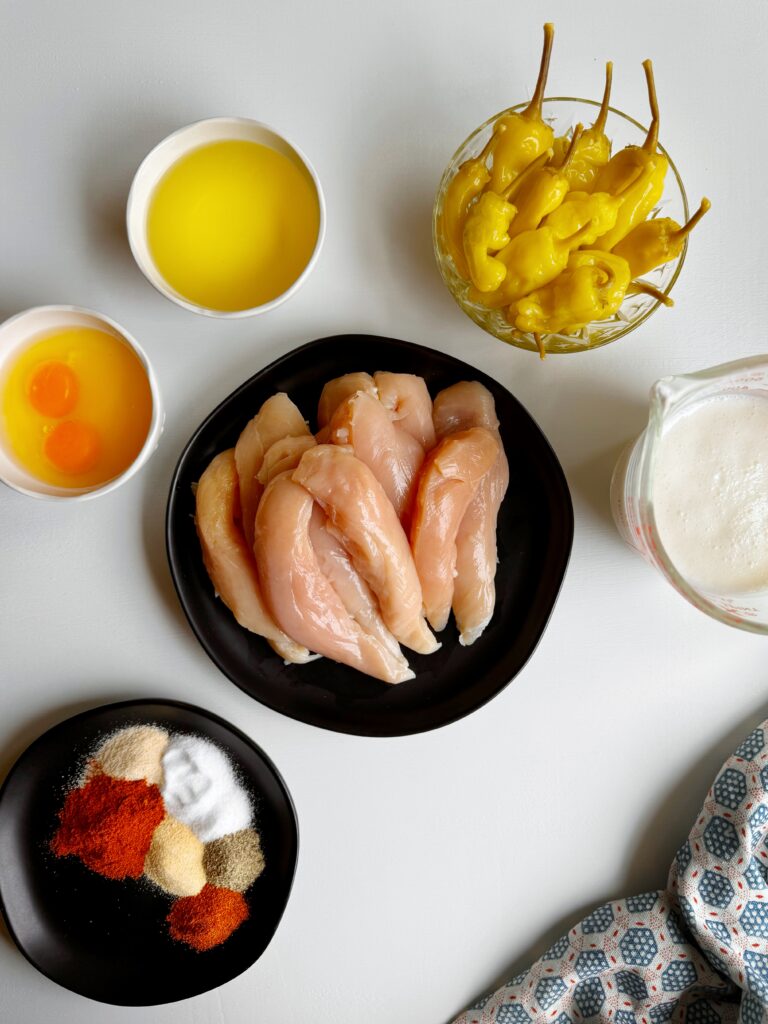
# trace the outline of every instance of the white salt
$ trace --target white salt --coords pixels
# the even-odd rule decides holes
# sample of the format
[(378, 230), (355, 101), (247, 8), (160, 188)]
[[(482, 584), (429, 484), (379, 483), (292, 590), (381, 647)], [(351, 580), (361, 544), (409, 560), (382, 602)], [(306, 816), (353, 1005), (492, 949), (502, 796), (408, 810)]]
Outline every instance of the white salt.
[(169, 813), (192, 829), (201, 841), (208, 842), (248, 827), (251, 823), (252, 809), (248, 795), (237, 780), (232, 764), (224, 753), (213, 743), (199, 737), (183, 735), (171, 737), (162, 758), (163, 774), (162, 795)]

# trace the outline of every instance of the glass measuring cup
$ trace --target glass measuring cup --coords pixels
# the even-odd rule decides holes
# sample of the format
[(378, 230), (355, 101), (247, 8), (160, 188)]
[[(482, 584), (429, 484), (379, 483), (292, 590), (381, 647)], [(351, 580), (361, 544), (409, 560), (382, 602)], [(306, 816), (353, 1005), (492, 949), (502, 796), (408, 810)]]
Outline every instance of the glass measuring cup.
[(724, 623), (757, 633), (768, 634), (768, 588), (748, 593), (717, 593), (705, 590), (683, 575), (672, 562), (660, 538), (655, 518), (653, 496), (656, 461), (662, 434), (681, 416), (692, 411), (697, 405), (713, 398), (746, 393), (768, 399), (768, 356), (757, 356), (724, 364), (691, 374), (662, 378), (651, 388), (649, 424), (636, 440), (630, 443), (619, 458), (611, 483), (611, 510), (620, 535), (669, 581), (685, 598), (701, 610)]

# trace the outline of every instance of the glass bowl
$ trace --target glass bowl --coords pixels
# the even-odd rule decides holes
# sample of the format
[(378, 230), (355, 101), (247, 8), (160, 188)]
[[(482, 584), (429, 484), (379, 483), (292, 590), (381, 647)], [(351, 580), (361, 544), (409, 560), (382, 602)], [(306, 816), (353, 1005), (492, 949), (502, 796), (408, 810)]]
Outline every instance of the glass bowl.
[[(470, 135), (455, 153), (444, 172), (436, 196), (433, 213), (433, 241), (436, 260), (444, 281), (458, 305), (477, 325), (498, 339), (520, 348), (539, 352), (533, 334), (521, 332), (508, 322), (502, 310), (490, 309), (470, 299), (470, 284), (458, 274), (453, 260), (444, 245), (439, 227), (446, 188), (459, 166), (465, 161), (479, 155), (492, 134), (493, 126), (500, 116), (526, 108), (527, 103), (521, 103), (490, 118)], [(617, 313), (609, 319), (590, 323), (578, 335), (548, 334), (543, 337), (546, 353), (572, 353), (597, 348), (624, 337), (648, 319), (662, 303), (654, 297), (642, 293), (627, 296)], [(587, 99), (568, 97), (553, 97), (543, 100), (543, 118), (554, 128), (555, 137), (569, 133), (579, 121), (589, 128), (596, 118), (601, 102)], [(688, 203), (682, 180), (673, 161), (662, 145), (658, 147), (670, 160), (662, 199), (650, 215), (670, 217), (682, 225), (689, 219)], [(605, 132), (612, 141), (612, 153), (628, 145), (643, 145), (648, 128), (615, 107), (610, 107)], [(668, 296), (681, 271), (687, 249), (687, 238), (677, 258), (653, 270), (641, 278)]]

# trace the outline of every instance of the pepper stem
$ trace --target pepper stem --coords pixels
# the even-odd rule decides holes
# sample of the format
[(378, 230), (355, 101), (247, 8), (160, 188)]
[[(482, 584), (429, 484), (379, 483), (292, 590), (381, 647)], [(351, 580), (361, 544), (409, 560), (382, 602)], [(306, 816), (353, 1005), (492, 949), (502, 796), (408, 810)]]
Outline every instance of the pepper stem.
[(646, 139), (643, 145), (643, 150), (651, 154), (655, 153), (658, 144), (659, 124), (659, 111), (652, 62), (649, 58), (643, 62), (643, 67), (645, 71), (648, 90), (648, 95), (652, 118)]
[(684, 225), (672, 233), (672, 237), (676, 239), (681, 239), (687, 236), (699, 222), (711, 207), (711, 203), (706, 197), (701, 200), (699, 208)]
[(604, 94), (598, 116), (591, 128), (598, 133), (604, 134), (605, 127), (607, 119), (612, 83), (613, 62), (609, 60), (606, 65)]
[(579, 239), (588, 233), (592, 226), (593, 221), (591, 219), (571, 235), (562, 239), (559, 244), (570, 249), (578, 248), (580, 243)]
[(542, 334), (538, 332), (533, 332), (533, 337), (537, 347), (541, 360), (546, 360), (546, 348)]
[(562, 164), (559, 170), (561, 174), (567, 170), (575, 154), (578, 142), (582, 135), (584, 126), (580, 123), (575, 126), (572, 138)]
[(620, 199), (624, 198), (625, 194), (630, 190), (643, 173), (643, 168), (638, 165), (633, 170), (630, 177), (629, 177), (621, 190), (615, 194), (615, 198)]
[(548, 73), (551, 54), (554, 37), (554, 25), (550, 23), (544, 23), (544, 42), (537, 83), (531, 100), (527, 108), (522, 112), (522, 116), (531, 119), (537, 119), (541, 120), (542, 106)]
[(667, 307), (674, 307), (674, 301), (670, 297), (660, 290), (647, 282), (638, 279), (631, 282), (627, 290), (627, 294), (634, 294), (641, 293), (649, 295)]
[(501, 197), (508, 201), (534, 172), (546, 165), (553, 155), (553, 151), (548, 149), (533, 161), (500, 193)]
[(493, 151), (498, 141), (498, 136), (494, 131), (483, 149), (476, 159), (478, 161), (482, 163), (486, 163), (487, 159)]

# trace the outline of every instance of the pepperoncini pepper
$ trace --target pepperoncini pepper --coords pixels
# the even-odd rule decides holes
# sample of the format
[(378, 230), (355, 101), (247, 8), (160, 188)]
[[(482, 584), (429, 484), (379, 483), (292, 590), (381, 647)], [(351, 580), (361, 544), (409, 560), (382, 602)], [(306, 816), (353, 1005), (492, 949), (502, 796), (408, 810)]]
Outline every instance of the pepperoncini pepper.
[(480, 292), (492, 292), (500, 286), (507, 273), (505, 264), (491, 255), (506, 246), (510, 240), (508, 232), (510, 223), (517, 213), (516, 207), (494, 192), (489, 191), (482, 194), (468, 214), (463, 234), (463, 249), (472, 282)]
[(571, 251), (581, 244), (591, 225), (588, 224), (568, 238), (558, 239), (550, 228), (543, 227), (522, 233), (511, 240), (509, 244), (497, 254), (497, 260), (503, 262), (507, 269), (506, 276), (498, 290), (480, 299), (491, 308), (500, 308), (511, 303), (550, 282), (565, 269)]
[(535, 167), (548, 154), (543, 154), (514, 180), (508, 190), (509, 197), (513, 198), (518, 210), (517, 216), (510, 230), (510, 238), (529, 230), (537, 228), (545, 217), (559, 207), (569, 190), (569, 182), (564, 172), (580, 138), (583, 126), (577, 124), (565, 164), (561, 169), (545, 164)]
[(607, 193), (590, 193), (582, 191), (574, 191), (567, 194), (562, 204), (542, 221), (542, 225), (550, 227), (559, 238), (567, 237), (579, 230), (590, 221), (591, 229), (584, 238), (583, 245), (590, 246), (602, 235), (614, 226), (621, 203), (621, 198), (612, 196)]
[(487, 160), (503, 134), (503, 130), (498, 134), (494, 134), (479, 155), (462, 163), (447, 186), (444, 198), (441, 219), (441, 232), (446, 246), (453, 259), (458, 274), (465, 279), (470, 275), (464, 258), (463, 241), (464, 226), (470, 204), (482, 191), (491, 178), (487, 165)]
[(640, 276), (678, 256), (688, 235), (712, 206), (708, 198), (703, 198), (699, 208), (685, 225), (681, 226), (671, 218), (658, 218), (640, 223), (622, 240), (611, 250), (626, 259), (630, 266), (633, 277)]
[(515, 178), (538, 156), (553, 145), (554, 131), (542, 120), (542, 107), (554, 35), (554, 26), (548, 22), (544, 26), (544, 43), (537, 82), (532, 99), (523, 111), (506, 114), (499, 118), (494, 127), (494, 134), (499, 133), (500, 137), (494, 153), (491, 175), (491, 189), (500, 195)]
[(535, 334), (564, 332), (575, 333), (591, 322), (605, 319), (613, 315), (619, 308), (629, 287), (631, 277), (628, 262), (621, 257), (599, 250), (582, 250), (571, 254), (566, 269), (549, 284), (534, 291), (510, 305), (507, 316), (518, 330)]
[(659, 114), (651, 60), (646, 60), (643, 64), (646, 76), (652, 119), (646, 139), (642, 146), (627, 146), (612, 157), (595, 178), (594, 191), (607, 192), (613, 195), (622, 194), (622, 201), (615, 226), (596, 240), (595, 247), (610, 251), (635, 227), (644, 220), (658, 202), (663, 192), (665, 175), (668, 167), (668, 158), (657, 151), (659, 123)]
[(574, 152), (570, 156), (566, 166), (566, 155), (573, 141), (564, 136), (555, 139), (553, 144), (554, 154), (553, 164), (560, 167), (567, 178), (571, 188), (590, 192), (596, 177), (601, 168), (607, 164), (611, 157), (611, 142), (605, 134), (605, 127), (608, 115), (612, 78), (613, 63), (609, 60), (606, 64), (605, 86), (599, 113), (593, 125), (582, 134)]

